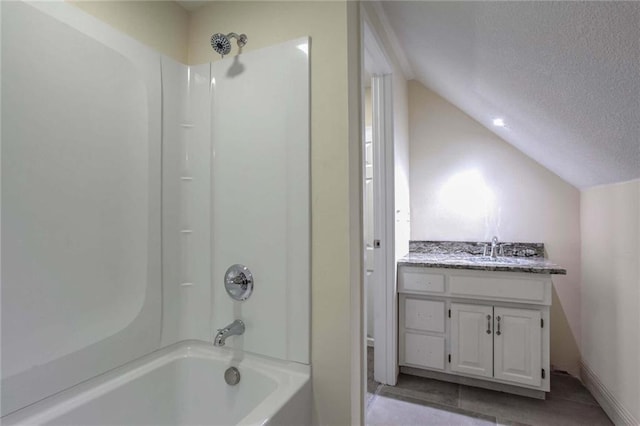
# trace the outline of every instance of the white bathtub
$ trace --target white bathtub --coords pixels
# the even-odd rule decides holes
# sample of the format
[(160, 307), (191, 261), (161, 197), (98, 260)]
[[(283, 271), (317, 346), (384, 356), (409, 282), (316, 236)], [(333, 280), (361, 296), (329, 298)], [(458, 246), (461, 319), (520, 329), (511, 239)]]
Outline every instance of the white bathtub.
[[(310, 366), (269, 359), (213, 346), (199, 341), (185, 341), (163, 349), (6, 416), (1, 419), (3, 425), (144, 425), (304, 425), (310, 423)], [(234, 387), (225, 384), (224, 373), (229, 366), (237, 367), (241, 375), (240, 383)]]

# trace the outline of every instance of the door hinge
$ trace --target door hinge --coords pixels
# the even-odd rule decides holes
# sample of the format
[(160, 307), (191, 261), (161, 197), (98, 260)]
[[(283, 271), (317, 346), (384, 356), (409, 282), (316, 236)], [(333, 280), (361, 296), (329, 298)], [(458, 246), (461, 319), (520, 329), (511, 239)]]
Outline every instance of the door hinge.
[(541, 328), (544, 328), (544, 319), (541, 318), (540, 322), (541, 326)]
[(448, 362), (451, 363), (451, 354), (449, 354), (448, 357)]
[(545, 377), (545, 369), (542, 369), (541, 371), (541, 375), (544, 380)]
[(451, 318), (451, 309), (449, 309), (448, 312), (448, 317)]

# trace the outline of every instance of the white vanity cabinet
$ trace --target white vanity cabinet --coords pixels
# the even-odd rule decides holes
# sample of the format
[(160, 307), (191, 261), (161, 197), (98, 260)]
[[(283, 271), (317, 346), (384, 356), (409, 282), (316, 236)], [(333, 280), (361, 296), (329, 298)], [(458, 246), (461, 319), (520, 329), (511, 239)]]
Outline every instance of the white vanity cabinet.
[(444, 371), (445, 365), (446, 340), (445, 336), (446, 326), (446, 305), (444, 301), (438, 300), (431, 300), (407, 296), (402, 298), (403, 302), (404, 322), (404, 353), (407, 364)]
[(494, 311), (494, 343), (493, 347), (494, 367), (494, 378), (506, 381), (538, 387), (542, 385), (542, 353), (543, 345), (542, 332), (543, 324), (541, 311), (533, 309), (520, 309), (500, 307), (495, 306)]
[(551, 303), (551, 277), (545, 274), (400, 266), (398, 272), (399, 296), (399, 364), (403, 372), (527, 395), (544, 399), (544, 392), (549, 391), (549, 307)]
[(497, 306), (451, 303), (451, 371), (473, 375), (498, 379), (510, 382), (540, 387), (542, 380), (542, 342), (541, 327), (542, 311), (533, 309), (507, 308)]
[(484, 377), (493, 377), (493, 325), (492, 321), (493, 315), (493, 306), (451, 303), (451, 330), (450, 335), (451, 371), (461, 373)]

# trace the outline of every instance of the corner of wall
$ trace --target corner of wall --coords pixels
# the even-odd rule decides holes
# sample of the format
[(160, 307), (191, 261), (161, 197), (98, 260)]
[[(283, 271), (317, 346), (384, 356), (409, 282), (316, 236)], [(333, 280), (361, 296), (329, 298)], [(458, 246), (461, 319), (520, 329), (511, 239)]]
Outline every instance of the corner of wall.
[(640, 407), (637, 402), (640, 391), (640, 337), (638, 333), (640, 319), (640, 180), (584, 189), (581, 193), (581, 265), (582, 269), (581, 316), (582, 329), (581, 350), (582, 356), (581, 367), (583, 381), (615, 423), (637, 425), (640, 420)]
[(590, 367), (583, 361), (580, 362), (580, 378), (587, 389), (596, 400), (615, 425), (626, 425), (633, 426), (640, 425), (640, 419), (636, 417), (624, 406), (619, 401)]

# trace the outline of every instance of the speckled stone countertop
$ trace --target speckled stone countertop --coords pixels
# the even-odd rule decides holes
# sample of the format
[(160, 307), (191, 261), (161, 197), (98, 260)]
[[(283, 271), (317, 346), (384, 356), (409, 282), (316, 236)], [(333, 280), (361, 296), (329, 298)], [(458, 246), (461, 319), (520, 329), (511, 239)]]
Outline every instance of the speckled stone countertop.
[(503, 243), (505, 256), (499, 256), (496, 260), (483, 255), (485, 242), (465, 242), (421, 241), (410, 241), (410, 252), (397, 262), (399, 266), (417, 266), (435, 268), (443, 268), (532, 273), (551, 274), (567, 274), (566, 269), (544, 258), (544, 245), (539, 243)]

